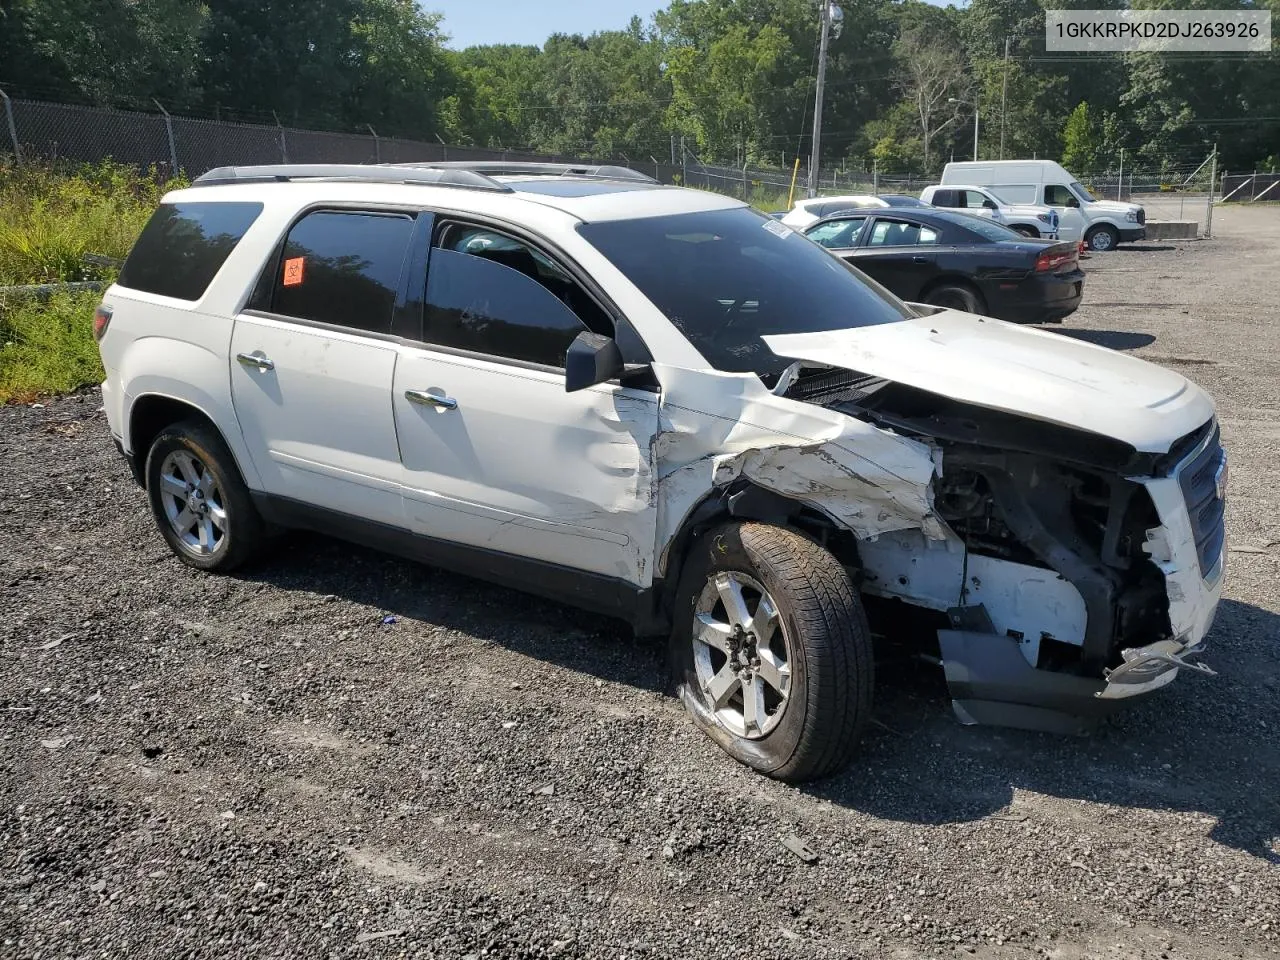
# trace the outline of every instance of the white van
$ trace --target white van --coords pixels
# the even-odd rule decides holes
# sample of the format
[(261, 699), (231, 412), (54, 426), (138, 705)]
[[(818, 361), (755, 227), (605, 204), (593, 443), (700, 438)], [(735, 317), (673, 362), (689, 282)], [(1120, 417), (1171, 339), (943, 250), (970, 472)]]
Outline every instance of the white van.
[(1059, 214), (1059, 235), (1062, 240), (1084, 239), (1092, 250), (1102, 251), (1113, 250), (1118, 243), (1145, 239), (1145, 211), (1140, 205), (1097, 199), (1058, 163), (1046, 160), (1013, 160), (1009, 161), (955, 162), (946, 164), (942, 178), (942, 185), (976, 185), (985, 187), (1008, 204), (1041, 204), (1054, 208)]

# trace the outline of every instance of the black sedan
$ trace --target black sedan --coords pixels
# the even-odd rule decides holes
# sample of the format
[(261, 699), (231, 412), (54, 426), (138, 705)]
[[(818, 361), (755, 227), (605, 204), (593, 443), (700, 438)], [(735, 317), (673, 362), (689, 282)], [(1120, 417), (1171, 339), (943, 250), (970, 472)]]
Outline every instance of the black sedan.
[(851, 211), (824, 219), (804, 228), (805, 235), (870, 276), (905, 301), (928, 303), (1015, 322), (1059, 322), (1079, 307), (1085, 278), (1079, 264), (1077, 243), (1032, 240), (989, 220), (949, 211), (898, 208)]

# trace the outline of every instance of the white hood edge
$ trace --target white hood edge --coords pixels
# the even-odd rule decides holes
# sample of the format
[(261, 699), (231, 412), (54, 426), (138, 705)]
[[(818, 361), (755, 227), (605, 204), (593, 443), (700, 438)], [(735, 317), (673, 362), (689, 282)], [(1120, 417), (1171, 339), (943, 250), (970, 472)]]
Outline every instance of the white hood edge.
[(1121, 353), (1072, 338), (951, 310), (931, 315), (877, 325), (824, 332), (765, 336), (765, 342), (778, 356), (854, 370), (979, 406), (1120, 439), (1141, 452), (1160, 454), (1213, 417), (1215, 408), (1208, 394), (1181, 374)]

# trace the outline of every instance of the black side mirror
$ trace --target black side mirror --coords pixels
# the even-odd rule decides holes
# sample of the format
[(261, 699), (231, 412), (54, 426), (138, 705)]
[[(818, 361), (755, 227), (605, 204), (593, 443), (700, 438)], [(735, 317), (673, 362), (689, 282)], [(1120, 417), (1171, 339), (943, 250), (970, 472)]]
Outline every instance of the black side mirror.
[(573, 392), (620, 377), (624, 371), (623, 357), (615, 340), (600, 334), (584, 331), (577, 336), (568, 349), (566, 357), (566, 373), (565, 384), (566, 392)]
[(1072, 197), (1067, 200), (1066, 206), (1070, 208), (1079, 208), (1080, 204), (1079, 200), (1074, 197)]
[(984, 199), (983, 204), (983, 208), (993, 210), (998, 210), (998, 205), (993, 201), (989, 199)]

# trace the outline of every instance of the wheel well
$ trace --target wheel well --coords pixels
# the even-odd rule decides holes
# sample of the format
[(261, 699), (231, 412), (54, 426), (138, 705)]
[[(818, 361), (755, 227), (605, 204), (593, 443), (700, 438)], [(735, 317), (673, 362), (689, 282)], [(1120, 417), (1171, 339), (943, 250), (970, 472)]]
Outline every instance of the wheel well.
[(130, 460), (135, 479), (144, 484), (144, 471), (147, 455), (156, 436), (167, 426), (185, 420), (198, 420), (207, 425), (221, 436), (221, 432), (208, 416), (191, 404), (168, 397), (156, 395), (145, 395), (137, 399), (131, 407), (129, 421), (129, 439), (132, 452)]
[(734, 520), (752, 520), (794, 530), (829, 550), (843, 566), (855, 568), (860, 565), (856, 539), (852, 533), (839, 527), (826, 515), (804, 504), (748, 482), (743, 482), (712, 492), (690, 511), (668, 549), (666, 566), (657, 598), (659, 606), (657, 616), (668, 629), (684, 564), (699, 536), (723, 523)]
[(946, 275), (933, 280), (921, 291), (920, 296), (922, 300), (941, 287), (948, 286), (955, 286), (964, 287), (974, 294), (977, 299), (979, 307), (986, 308), (986, 300), (976, 285), (966, 277), (955, 275)]
[(1030, 231), (1031, 235), (1036, 238), (1040, 237), (1041, 233), (1038, 227), (1029, 223), (1013, 223), (1008, 225), (1012, 229)]

